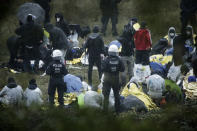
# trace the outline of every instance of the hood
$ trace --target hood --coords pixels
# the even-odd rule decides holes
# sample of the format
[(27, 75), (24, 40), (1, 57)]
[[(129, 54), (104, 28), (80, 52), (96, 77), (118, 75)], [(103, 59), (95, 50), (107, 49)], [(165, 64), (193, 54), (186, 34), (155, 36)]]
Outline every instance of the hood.
[[(168, 31), (168, 38), (170, 39), (174, 39), (176, 36), (176, 31), (174, 27), (170, 27)], [(173, 37), (169, 35), (171, 34), (169, 33), (174, 33), (175, 35)]]
[(17, 86), (17, 84), (15, 83), (10, 83), (6, 86), (9, 88), (16, 88)]
[(93, 33), (89, 35), (89, 38), (94, 39), (95, 39), (101, 35), (98, 33)]
[(60, 21), (63, 21), (64, 19), (63, 15), (60, 13), (56, 13), (55, 16), (55, 18), (60, 18)]
[(27, 87), (31, 90), (33, 90), (37, 88), (37, 84), (31, 84)]

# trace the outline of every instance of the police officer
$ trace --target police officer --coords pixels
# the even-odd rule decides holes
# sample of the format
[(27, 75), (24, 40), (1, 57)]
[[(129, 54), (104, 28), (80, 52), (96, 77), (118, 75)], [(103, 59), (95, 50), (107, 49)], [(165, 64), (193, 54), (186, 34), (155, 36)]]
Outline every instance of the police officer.
[(102, 62), (102, 70), (104, 74), (103, 90), (104, 100), (104, 110), (107, 111), (109, 103), (109, 97), (111, 89), (112, 88), (114, 93), (115, 101), (115, 108), (116, 112), (119, 112), (120, 110), (120, 97), (119, 92), (120, 88), (119, 79), (119, 72), (124, 72), (125, 68), (123, 63), (119, 57), (118, 54), (118, 47), (115, 45), (111, 45), (108, 50), (108, 52), (109, 56)]
[(89, 55), (88, 62), (89, 60), (88, 76), (88, 81), (89, 85), (93, 86), (92, 85), (92, 70), (95, 63), (98, 69), (99, 75), (99, 80), (101, 77), (101, 57), (103, 56), (104, 52), (104, 43), (102, 38), (99, 33), (99, 27), (97, 25), (93, 27), (93, 33), (89, 35), (89, 36), (84, 46), (85, 50), (87, 47), (88, 51), (87, 49), (87, 54)]
[(49, 66), (46, 71), (46, 74), (50, 75), (50, 80), (48, 90), (49, 100), (50, 104), (54, 104), (54, 98), (56, 89), (57, 87), (58, 95), (58, 101), (60, 106), (63, 106), (64, 105), (64, 101), (63, 96), (66, 88), (66, 84), (64, 82), (63, 77), (68, 73), (67, 69), (66, 69), (64, 64), (61, 62), (62, 52), (59, 50), (54, 50), (52, 54), (53, 60)]
[(100, 7), (102, 14), (101, 23), (102, 21), (102, 32), (105, 36), (106, 28), (107, 30), (107, 25), (109, 21), (110, 18), (112, 22), (112, 32), (113, 36), (117, 36), (118, 35), (116, 27), (116, 25), (118, 22), (118, 2), (119, 4), (121, 0), (100, 0)]

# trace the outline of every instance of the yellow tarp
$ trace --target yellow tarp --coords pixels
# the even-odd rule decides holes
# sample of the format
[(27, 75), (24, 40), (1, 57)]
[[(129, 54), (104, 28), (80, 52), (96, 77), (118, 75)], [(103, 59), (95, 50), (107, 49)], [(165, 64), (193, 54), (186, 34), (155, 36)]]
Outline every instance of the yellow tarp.
[[(132, 83), (130, 84), (128, 84), (125, 86), (121, 94), (122, 96), (126, 97), (130, 95), (136, 96), (137, 98), (144, 102), (144, 103), (148, 110), (151, 110), (159, 108), (156, 106), (156, 105), (149, 96), (145, 94), (142, 90), (142, 88), (138, 89), (140, 88), (137, 88), (136, 84)], [(130, 88), (128, 88), (128, 85), (129, 85)]]
[(170, 54), (170, 56), (164, 56), (161, 54), (157, 54), (159, 55), (154, 55), (150, 56), (150, 62), (154, 62), (159, 63), (163, 65), (165, 65), (169, 63), (170, 61), (171, 63), (173, 58)]
[(66, 61), (66, 64), (73, 65), (77, 64), (81, 62), (81, 58), (75, 58), (77, 59), (73, 59), (72, 61)]
[[(64, 105), (68, 105), (75, 101), (76, 101), (77, 97), (75, 93), (64, 93)], [(58, 100), (58, 96), (57, 91), (55, 95), (55, 100), (54, 101), (56, 106), (58, 106), (59, 105)]]
[(193, 70), (191, 70), (186, 76), (183, 82), (183, 89), (186, 90), (185, 95), (186, 93), (186, 98), (188, 98), (194, 100), (194, 99), (197, 100), (197, 82), (193, 82), (189, 83), (188, 81), (188, 77), (191, 76), (193, 76)]

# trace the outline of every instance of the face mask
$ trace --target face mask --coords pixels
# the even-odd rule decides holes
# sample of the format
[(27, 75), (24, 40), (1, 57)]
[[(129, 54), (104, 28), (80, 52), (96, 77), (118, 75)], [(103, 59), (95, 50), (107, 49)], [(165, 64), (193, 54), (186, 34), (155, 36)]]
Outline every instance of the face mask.
[(55, 19), (57, 20), (58, 23), (60, 20), (60, 18)]
[(190, 31), (186, 31), (186, 33), (189, 37), (191, 34), (191, 32)]
[(171, 38), (175, 36), (175, 34), (173, 33), (169, 33), (169, 34)]

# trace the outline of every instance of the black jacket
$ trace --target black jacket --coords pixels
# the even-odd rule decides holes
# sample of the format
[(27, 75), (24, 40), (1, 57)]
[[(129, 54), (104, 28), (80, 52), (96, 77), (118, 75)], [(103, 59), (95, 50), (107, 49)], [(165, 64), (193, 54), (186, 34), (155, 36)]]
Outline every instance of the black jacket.
[(89, 57), (100, 57), (100, 54), (104, 54), (104, 43), (102, 37), (97, 33), (93, 33), (91, 34), (90, 34), (85, 44), (85, 50), (86, 48), (88, 49), (87, 53), (89, 54)]
[(181, 0), (181, 2), (180, 6), (182, 11), (186, 13), (195, 13), (197, 10), (197, 0)]
[(41, 45), (42, 43), (41, 41), (43, 40), (44, 32), (41, 25), (31, 22), (26, 24), (25, 24), (16, 29), (15, 33), (20, 36), (23, 43), (29, 46), (37, 45)]
[(101, 65), (102, 72), (107, 73), (109, 73), (113, 75), (118, 75), (120, 71), (121, 72), (124, 72), (125, 68), (125, 67), (121, 59), (117, 56), (111, 56), (107, 57), (102, 63), (102, 67)]
[(104, 16), (105, 15), (109, 15), (118, 14), (118, 3), (122, 2), (120, 1), (122, 0), (100, 0), (100, 8)]
[(66, 36), (69, 36), (70, 32), (68, 24), (64, 19), (62, 14), (59, 13), (55, 14), (56, 19), (58, 16), (60, 19), (60, 20), (58, 23), (56, 20), (56, 26), (63, 30)]
[(50, 10), (50, 4), (48, 4), (52, 1), (50, 0), (33, 0), (34, 2), (39, 4), (45, 11), (49, 12)]
[(66, 68), (65, 69), (65, 65), (60, 62), (60, 60), (55, 60), (51, 62), (46, 71), (46, 74), (51, 76), (51, 78), (58, 78), (62, 79), (64, 76), (68, 74), (68, 72)]
[(46, 30), (49, 32), (50, 36), (50, 40), (52, 43), (52, 45), (54, 49), (58, 49), (63, 50), (61, 49), (66, 49), (70, 48), (67, 38), (63, 31), (59, 28), (54, 26), (51, 24), (50, 24), (46, 26)]
[(135, 32), (134, 28), (129, 25), (126, 25), (124, 28), (123, 34), (118, 38), (118, 40), (122, 45), (122, 51), (120, 52), (120, 56), (132, 56), (134, 53), (134, 48), (135, 48), (133, 36)]

